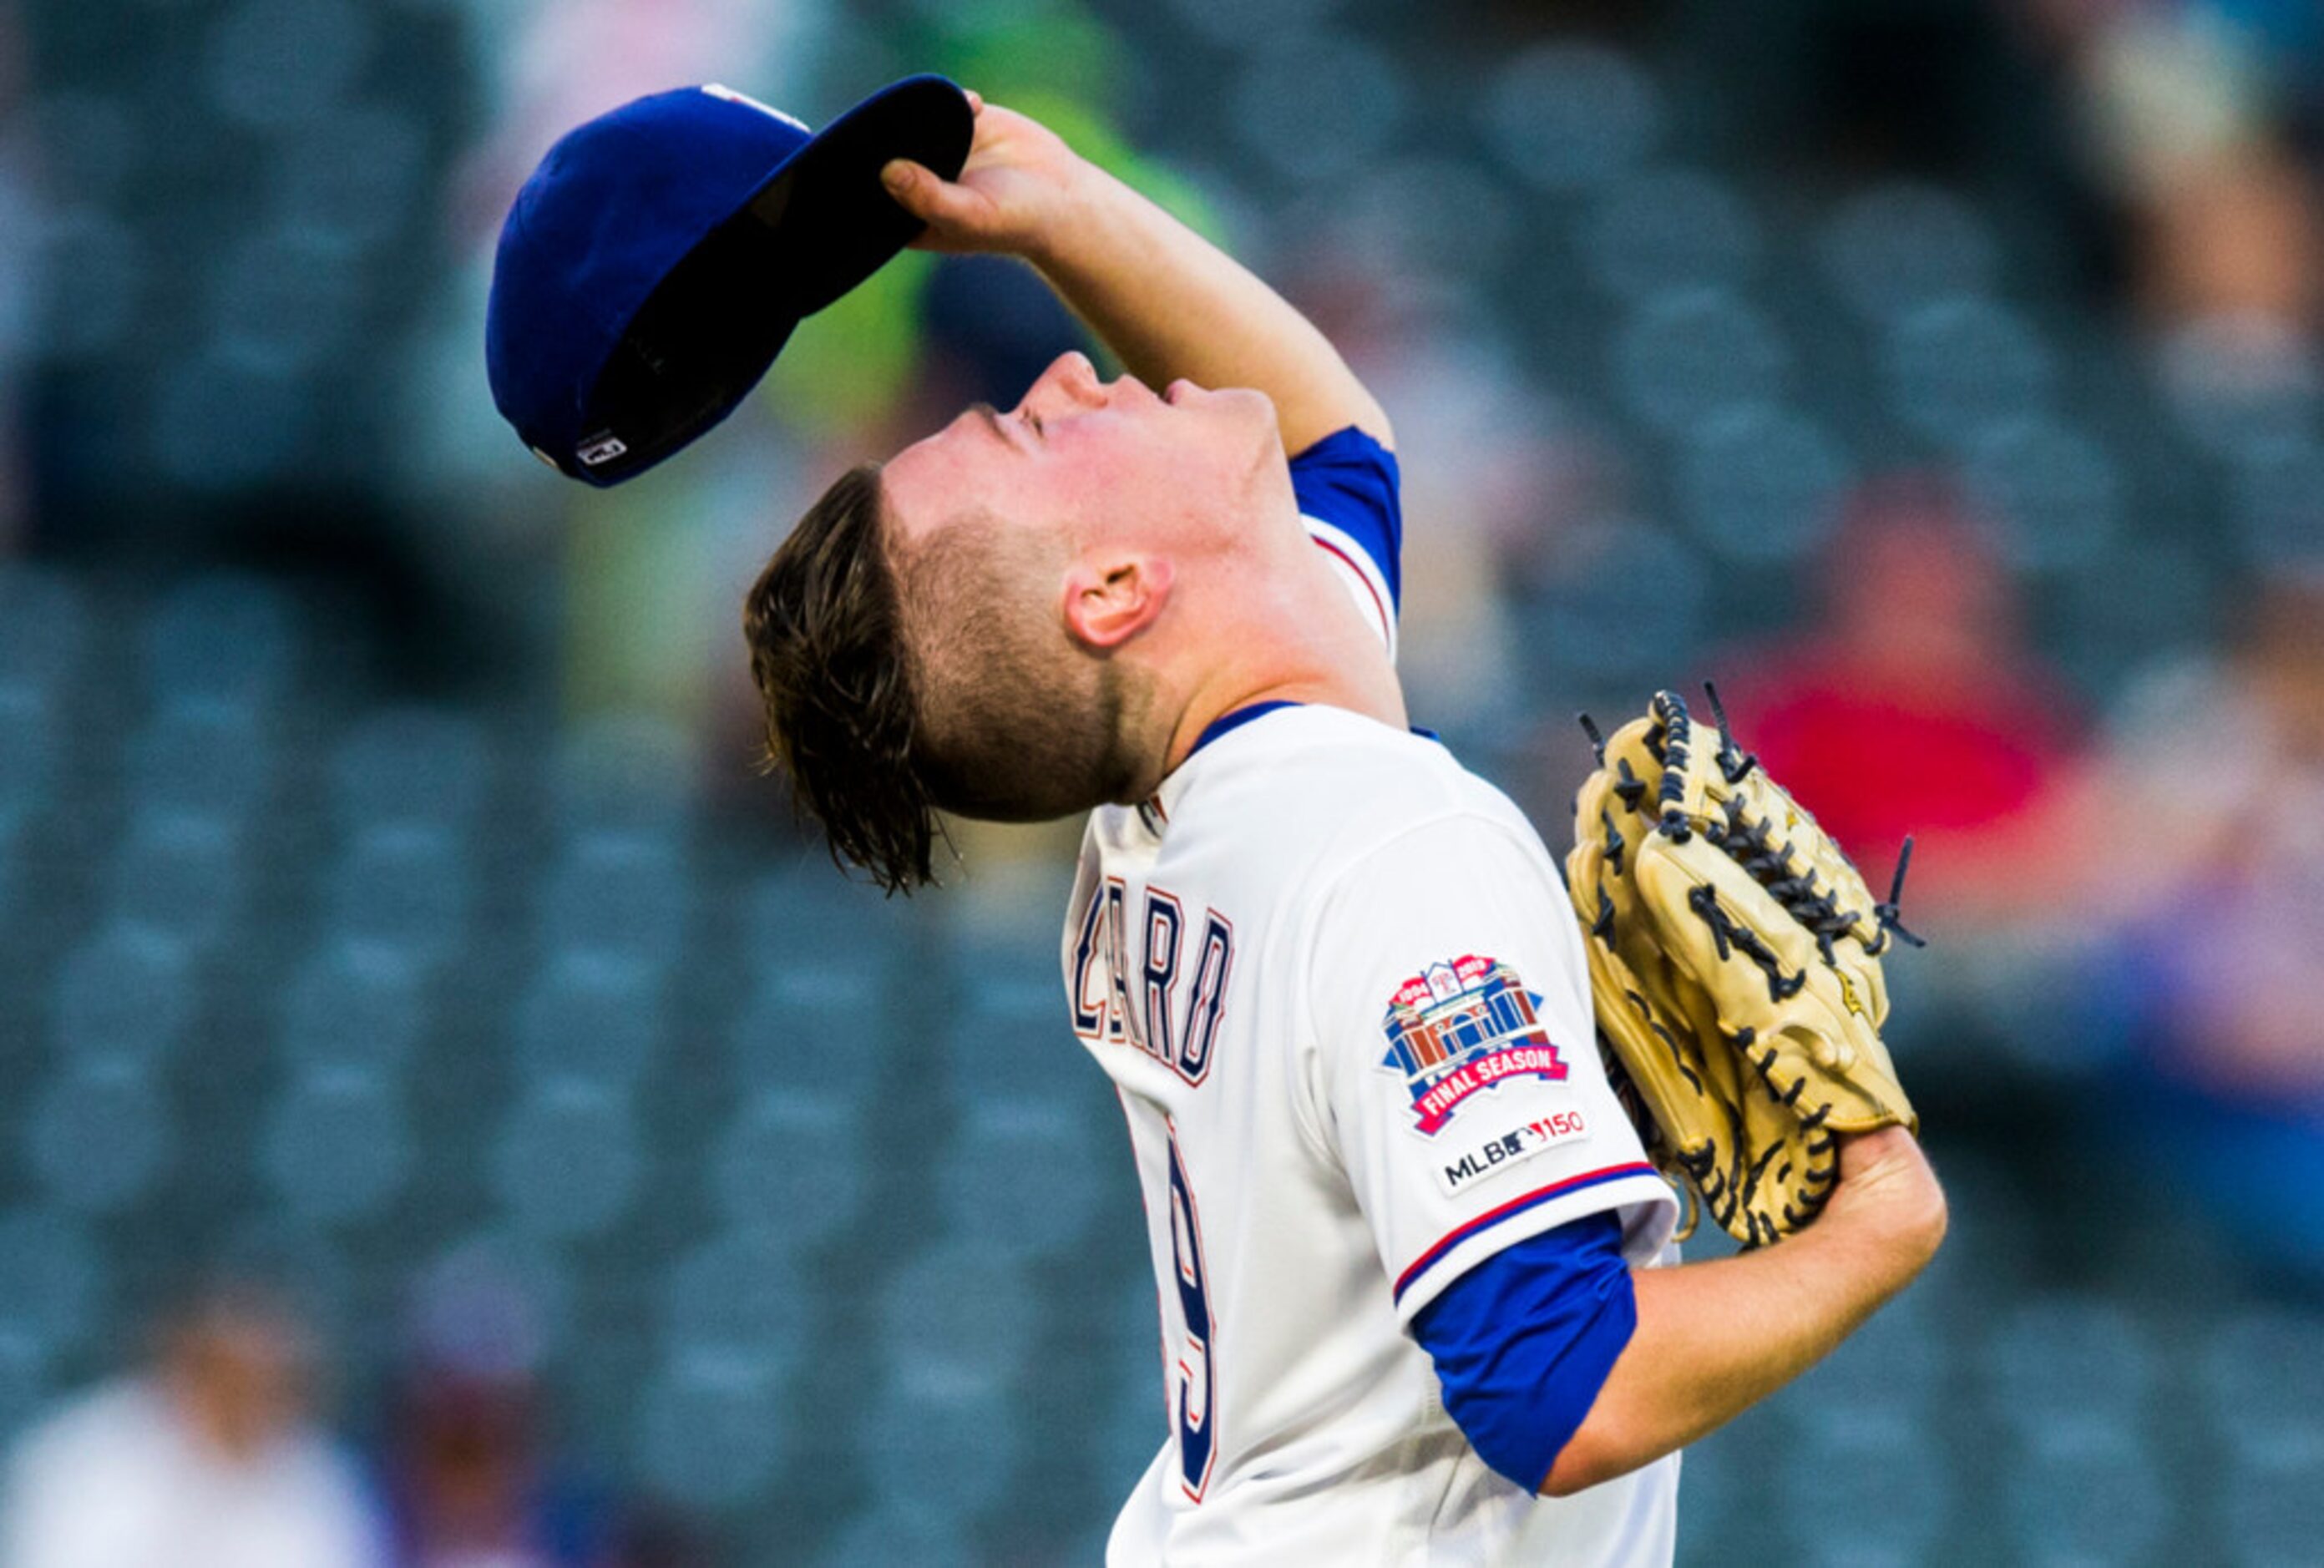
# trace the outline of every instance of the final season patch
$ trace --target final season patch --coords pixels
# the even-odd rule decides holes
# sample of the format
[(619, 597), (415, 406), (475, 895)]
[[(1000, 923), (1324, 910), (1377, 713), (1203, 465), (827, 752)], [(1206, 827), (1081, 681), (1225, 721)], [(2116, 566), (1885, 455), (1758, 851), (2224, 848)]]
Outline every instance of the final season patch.
[(1434, 1138), (1469, 1098), (1514, 1078), (1529, 1076), (1553, 1082), (1565, 1080), (1570, 1070), (1537, 1020), (1540, 996), (1527, 991), (1509, 965), (1473, 954), (1430, 968), (1401, 983), (1390, 1001), (1382, 1024), (1390, 1046), (1380, 1065), (1402, 1075), (1412, 1098), (1417, 1130)]

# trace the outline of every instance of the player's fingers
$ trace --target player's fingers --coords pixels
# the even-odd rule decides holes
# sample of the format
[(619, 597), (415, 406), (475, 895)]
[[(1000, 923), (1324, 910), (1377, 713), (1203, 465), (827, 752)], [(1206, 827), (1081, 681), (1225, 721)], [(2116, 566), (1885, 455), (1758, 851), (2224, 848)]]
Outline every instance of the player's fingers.
[(986, 103), (980, 94), (973, 89), (965, 89), (965, 96), (972, 111), (973, 115), (981, 114)]
[(967, 215), (967, 209), (973, 205), (964, 191), (944, 180), (924, 166), (909, 160), (897, 159), (883, 166), (881, 174), (882, 184), (895, 200), (913, 215), (930, 224), (943, 225), (961, 222)]

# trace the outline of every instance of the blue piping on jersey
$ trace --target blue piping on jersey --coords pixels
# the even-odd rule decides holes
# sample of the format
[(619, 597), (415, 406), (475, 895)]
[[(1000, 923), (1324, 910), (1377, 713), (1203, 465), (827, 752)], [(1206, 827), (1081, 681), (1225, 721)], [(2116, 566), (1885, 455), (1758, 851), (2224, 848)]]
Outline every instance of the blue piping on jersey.
[[(1188, 753), (1189, 758), (1217, 739), (1266, 715), (1281, 709), (1305, 706), (1303, 703), (1288, 699), (1271, 699), (1231, 711), (1212, 722), (1199, 735)], [(1419, 725), (1410, 725), (1409, 732), (1412, 735), (1442, 744), (1442, 738), (1437, 732)]]
[(1213, 742), (1231, 732), (1270, 713), (1282, 709), (1303, 706), (1301, 703), (1286, 699), (1275, 699), (1256, 703), (1231, 711), (1213, 721), (1198, 736), (1188, 754), (1189, 758)]

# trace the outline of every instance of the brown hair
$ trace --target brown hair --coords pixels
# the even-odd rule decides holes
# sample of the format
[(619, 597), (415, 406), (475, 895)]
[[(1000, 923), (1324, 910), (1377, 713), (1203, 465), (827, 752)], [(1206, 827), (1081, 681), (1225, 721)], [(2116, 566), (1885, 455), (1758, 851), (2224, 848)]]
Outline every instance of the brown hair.
[(807, 512), (771, 558), (746, 598), (742, 618), (753, 678), (764, 703), (768, 763), (788, 774), (798, 806), (822, 825), (835, 859), (862, 866), (886, 891), (908, 891), (932, 880), (932, 848), (941, 831), (935, 800), (918, 768), (919, 716), (909, 676), (897, 581), (882, 542), (880, 465), (865, 464), (844, 475)]
[(886, 890), (907, 892), (932, 880), (932, 848), (943, 831), (938, 810), (994, 821), (1047, 821), (1135, 796), (1143, 773), (1131, 739), (1147, 710), (1142, 690), (1112, 659), (1075, 658), (1062, 624), (1035, 609), (1037, 585), (1055, 576), (1059, 546), (985, 513), (953, 519), (899, 565), (883, 540), (883, 502), (877, 464), (845, 474), (805, 515), (748, 595), (743, 618), (754, 678), (765, 706), (769, 760), (789, 775), (798, 805), (823, 825), (835, 859), (862, 866)]

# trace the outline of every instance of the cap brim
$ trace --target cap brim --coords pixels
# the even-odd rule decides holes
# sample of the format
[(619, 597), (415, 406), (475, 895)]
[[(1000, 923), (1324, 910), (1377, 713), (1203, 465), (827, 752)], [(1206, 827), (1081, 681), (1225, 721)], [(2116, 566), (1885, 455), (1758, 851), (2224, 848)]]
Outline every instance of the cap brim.
[(619, 454), (587, 466), (577, 460), (567, 472), (599, 486), (618, 483), (655, 465), (723, 420), (762, 377), (800, 320), (844, 296), (906, 247), (926, 226), (893, 201), (878, 175), (893, 158), (911, 158), (951, 180), (964, 168), (973, 135), (973, 115), (963, 89), (942, 77), (918, 76), (891, 84), (836, 120), (784, 161), (744, 206), (696, 245), (657, 287), (633, 318), (591, 392), (587, 425), (618, 435)]
[(949, 181), (964, 169), (973, 137), (973, 114), (963, 89), (941, 76), (916, 76), (892, 84), (832, 123), (789, 158), (746, 208), (771, 234), (784, 237), (786, 293), (799, 317), (813, 314), (843, 297), (898, 254), (925, 229), (923, 223), (895, 202), (879, 179), (882, 167), (899, 158), (918, 161)]

